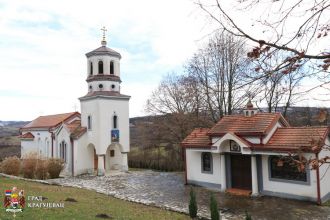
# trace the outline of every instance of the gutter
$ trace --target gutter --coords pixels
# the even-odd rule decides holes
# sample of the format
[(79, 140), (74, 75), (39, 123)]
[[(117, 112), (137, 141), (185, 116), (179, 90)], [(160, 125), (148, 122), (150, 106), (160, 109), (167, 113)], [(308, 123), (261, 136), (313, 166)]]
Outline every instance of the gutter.
[(74, 141), (72, 137), (70, 137), (71, 147), (72, 162), (72, 176), (74, 176)]
[(320, 205), (322, 204), (320, 192), (321, 188), (320, 190), (320, 175), (318, 161), (319, 163), (319, 153), (315, 153), (317, 162), (316, 174), (317, 180), (317, 204)]

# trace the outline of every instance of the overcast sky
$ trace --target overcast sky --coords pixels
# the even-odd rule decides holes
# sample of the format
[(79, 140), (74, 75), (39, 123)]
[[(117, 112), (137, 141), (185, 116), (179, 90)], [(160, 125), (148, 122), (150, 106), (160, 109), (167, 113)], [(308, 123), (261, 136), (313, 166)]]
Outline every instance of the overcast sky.
[[(105, 25), (108, 30), (107, 35), (108, 46), (122, 54), (121, 65), (122, 93), (132, 96), (130, 103), (130, 117), (145, 115), (144, 108), (146, 100), (164, 75), (171, 72), (180, 72), (184, 63), (194, 52), (205, 38), (212, 30), (209, 21), (191, 0), (141, 0), (137, 1), (121, 0), (108, 0), (80, 1), (58, 0), (54, 1), (36, 0), (23, 1), (19, 0), (0, 0), (0, 75), (1, 79), (0, 94), (0, 120), (31, 120), (41, 115), (69, 112), (76, 110), (80, 111), (79, 98), (87, 93), (86, 72), (86, 53), (100, 46), (101, 34), (100, 28)], [(309, 105), (306, 101), (303, 105)]]

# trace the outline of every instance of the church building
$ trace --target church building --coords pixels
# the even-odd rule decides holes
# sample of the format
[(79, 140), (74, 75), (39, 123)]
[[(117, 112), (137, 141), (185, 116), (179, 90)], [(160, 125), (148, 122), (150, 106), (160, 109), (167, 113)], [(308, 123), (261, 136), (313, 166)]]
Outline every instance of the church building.
[(128, 167), (127, 154), (130, 149), (129, 136), (129, 102), (130, 96), (124, 95), (120, 93), (120, 86), (121, 82), (120, 73), (120, 64), (121, 54), (112, 49), (108, 48), (104, 32), (100, 47), (86, 54), (87, 60), (87, 94), (79, 98), (81, 107), (81, 113), (75, 112), (53, 115), (41, 116), (32, 121), (20, 129), (21, 133), (21, 153), (22, 157), (32, 152), (36, 153), (41, 158), (62, 158), (65, 162), (65, 168), (62, 174), (67, 175), (74, 176), (87, 173), (101, 175), (114, 170), (128, 171)]
[(258, 112), (249, 100), (246, 108), (241, 115), (229, 115), (225, 116), (211, 128), (197, 128), (181, 142), (185, 157), (185, 179), (187, 184), (198, 185), (230, 193), (250, 195), (254, 196), (263, 195), (313, 201), (320, 203), (330, 200), (330, 159), (324, 160), (322, 165), (315, 162), (307, 162), (316, 158), (330, 158), (330, 152), (328, 148), (330, 145), (329, 128), (325, 126), (315, 127), (291, 127), (285, 118), (279, 113), (266, 113)]

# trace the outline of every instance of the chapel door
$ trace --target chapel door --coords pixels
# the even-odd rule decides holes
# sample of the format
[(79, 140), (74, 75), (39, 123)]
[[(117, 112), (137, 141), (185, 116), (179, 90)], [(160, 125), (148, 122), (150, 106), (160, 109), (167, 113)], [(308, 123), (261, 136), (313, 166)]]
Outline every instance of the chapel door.
[(97, 156), (96, 151), (94, 148), (94, 170), (97, 171), (98, 165), (98, 154)]
[(250, 156), (240, 155), (231, 155), (231, 182), (232, 188), (251, 190), (252, 188), (251, 165), (251, 158)]

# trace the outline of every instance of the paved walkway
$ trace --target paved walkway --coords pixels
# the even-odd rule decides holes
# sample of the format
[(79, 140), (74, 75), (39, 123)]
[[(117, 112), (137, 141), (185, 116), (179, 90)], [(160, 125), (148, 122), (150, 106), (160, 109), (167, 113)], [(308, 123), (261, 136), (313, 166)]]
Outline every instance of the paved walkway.
[[(112, 175), (100, 177), (88, 176), (74, 177), (50, 180), (48, 182), (65, 186), (70, 186), (89, 189), (125, 200), (146, 204), (186, 213), (188, 212), (188, 207), (190, 186), (183, 185), (183, 173), (168, 173), (148, 171), (136, 171), (127, 173), (116, 173)], [(330, 207), (318, 206), (312, 203), (269, 197), (262, 197), (254, 198), (234, 196), (218, 192), (213, 192), (218, 200), (219, 207), (222, 212), (222, 219), (244, 219), (244, 213), (246, 209), (252, 215), (253, 219), (275, 219), (296, 220), (313, 219), (317, 220), (330, 219)], [(199, 216), (201, 216), (209, 218), (209, 203), (211, 191), (201, 187), (194, 187), (197, 197), (199, 212)]]

